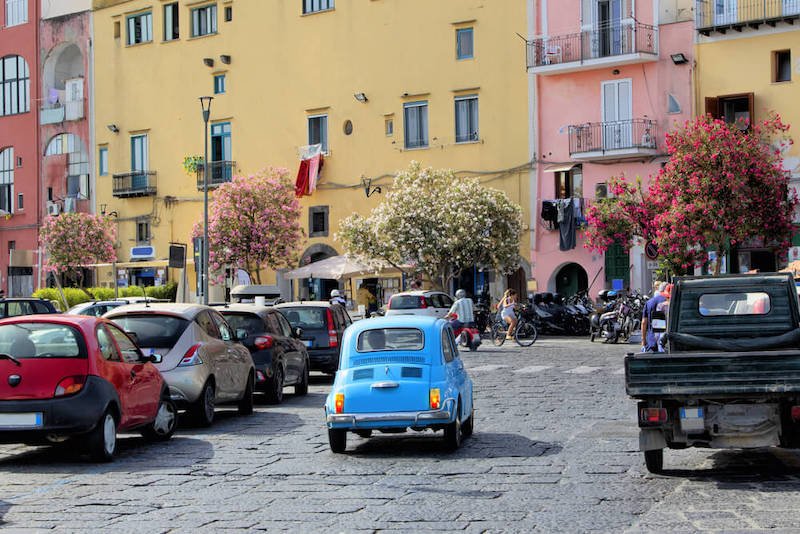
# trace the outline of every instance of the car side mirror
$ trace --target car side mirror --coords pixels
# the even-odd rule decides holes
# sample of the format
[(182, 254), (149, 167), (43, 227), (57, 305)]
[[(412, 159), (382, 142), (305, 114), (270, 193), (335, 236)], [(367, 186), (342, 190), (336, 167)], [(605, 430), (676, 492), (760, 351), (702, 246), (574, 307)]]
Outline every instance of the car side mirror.
[(303, 332), (302, 328), (298, 327), (296, 327), (293, 332), (295, 338), (301, 338), (303, 334)]
[(162, 359), (161, 355), (154, 352), (146, 356), (143, 353), (139, 359), (140, 362), (145, 363), (149, 362), (154, 364), (161, 363)]
[(242, 328), (238, 328), (235, 332), (235, 337), (236, 337), (235, 341), (241, 341), (247, 338), (248, 336), (248, 332), (246, 329)]

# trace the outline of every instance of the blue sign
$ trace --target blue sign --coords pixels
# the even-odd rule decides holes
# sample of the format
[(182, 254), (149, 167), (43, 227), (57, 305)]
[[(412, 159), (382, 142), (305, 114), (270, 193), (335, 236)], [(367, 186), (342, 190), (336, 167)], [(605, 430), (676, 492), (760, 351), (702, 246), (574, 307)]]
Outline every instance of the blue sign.
[(619, 291), (624, 290), (624, 279), (612, 279), (612, 289)]

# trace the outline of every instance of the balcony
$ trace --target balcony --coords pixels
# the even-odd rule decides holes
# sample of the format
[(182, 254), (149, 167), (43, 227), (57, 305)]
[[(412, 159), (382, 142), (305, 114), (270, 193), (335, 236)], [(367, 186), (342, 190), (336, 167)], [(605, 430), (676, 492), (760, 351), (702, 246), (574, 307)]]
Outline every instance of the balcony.
[(527, 42), (527, 65), (529, 72), (544, 75), (559, 74), (603, 67), (649, 62), (658, 60), (658, 27), (632, 22), (615, 24), (577, 33), (536, 39)]
[(155, 195), (157, 191), (156, 182), (156, 171), (132, 171), (128, 173), (113, 175), (113, 188), (112, 193), (114, 197), (123, 198), (150, 196)]
[(65, 107), (65, 117), (67, 121), (80, 120), (84, 118), (84, 99), (75, 100), (66, 102)]
[[(215, 188), (224, 183), (231, 182), (235, 165), (235, 161), (211, 161), (209, 164), (209, 188)], [(202, 162), (197, 165), (197, 189), (202, 191), (204, 184), (204, 165)]]
[(774, 27), (780, 22), (791, 24), (796, 20), (800, 19), (800, 0), (696, 0), (695, 10), (697, 31), (703, 35), (707, 36), (714, 32), (724, 34), (730, 29), (741, 33), (745, 27), (756, 29), (762, 24)]
[(654, 121), (647, 119), (631, 119), (622, 121), (591, 123), (569, 126), (569, 148), (571, 159), (578, 161), (593, 161), (634, 159), (655, 156), (658, 152), (657, 142), (658, 136), (657, 125)]
[(56, 107), (40, 108), (40, 125), (57, 124), (64, 122), (65, 118), (65, 108), (61, 105)]

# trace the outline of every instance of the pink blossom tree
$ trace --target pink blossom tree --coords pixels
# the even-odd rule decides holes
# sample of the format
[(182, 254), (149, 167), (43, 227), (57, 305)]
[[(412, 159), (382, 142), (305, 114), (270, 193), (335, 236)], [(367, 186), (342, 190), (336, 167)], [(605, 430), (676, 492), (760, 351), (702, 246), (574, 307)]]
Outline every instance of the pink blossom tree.
[(84, 280), (82, 268), (97, 263), (107, 263), (117, 260), (114, 246), (116, 239), (116, 228), (112, 221), (101, 216), (85, 213), (65, 213), (58, 216), (49, 216), (45, 218), (40, 230), (40, 241), (46, 255), (45, 269), (61, 276), (62, 274), (82, 288)]
[[(261, 280), (261, 270), (265, 268), (277, 269), (288, 266), (295, 261), (303, 234), (299, 221), (301, 210), (300, 205), (294, 194), (294, 188), (287, 169), (270, 167), (254, 175), (248, 176), (234, 176), (232, 181), (221, 185), (214, 193), (209, 206), (209, 255), (210, 271), (218, 273), (215, 280), (219, 283), (225, 266), (230, 265), (244, 269), (260, 284)], [(203, 224), (200, 220), (193, 228), (193, 237), (203, 236)]]
[[(623, 180), (612, 181), (616, 198), (598, 202), (588, 213), (589, 227), (586, 247), (604, 251), (614, 240), (630, 247), (632, 235), (636, 235), (655, 242), (663, 258), (676, 272), (685, 272), (697, 265), (707, 264), (711, 250), (721, 257), (729, 245), (734, 246), (750, 238), (760, 238), (777, 252), (788, 248), (793, 230), (793, 218), (798, 199), (794, 191), (790, 191), (788, 174), (782, 168), (781, 145), (791, 144), (787, 126), (775, 115), (743, 132), (735, 125), (707, 116), (695, 118), (665, 138), (670, 160), (651, 182), (646, 195)], [(714, 262), (714, 274), (718, 274), (722, 262)]]

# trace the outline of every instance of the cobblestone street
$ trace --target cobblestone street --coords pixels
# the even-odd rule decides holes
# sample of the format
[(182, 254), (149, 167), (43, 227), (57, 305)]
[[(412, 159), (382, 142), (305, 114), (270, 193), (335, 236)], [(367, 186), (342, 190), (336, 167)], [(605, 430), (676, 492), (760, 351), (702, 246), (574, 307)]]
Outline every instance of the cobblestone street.
[(321, 410), (330, 379), (316, 377), (307, 398), (288, 396), (280, 407), (260, 405), (252, 417), (239, 417), (231, 410), (218, 413), (219, 421), (208, 430), (183, 424), (171, 442), (149, 446), (138, 436), (123, 436), (121, 453), (114, 463), (95, 465), (60, 450), (4, 446), (0, 460), (0, 525), (5, 531), (190, 532), (248, 531), (339, 532), (403, 531), (530, 532), (600, 532), (795, 531), (800, 522), (800, 455), (784, 450), (735, 451), (691, 450), (666, 452), (664, 477), (647, 474), (638, 445), (634, 403), (624, 393), (622, 360), (626, 349), (634, 346), (592, 344), (584, 339), (541, 339), (531, 348), (482, 346), (477, 353), (461, 353), (475, 383), (476, 431), (455, 454), (446, 453), (434, 434), (380, 435), (366, 441), (351, 434), (345, 456), (330, 453)]

